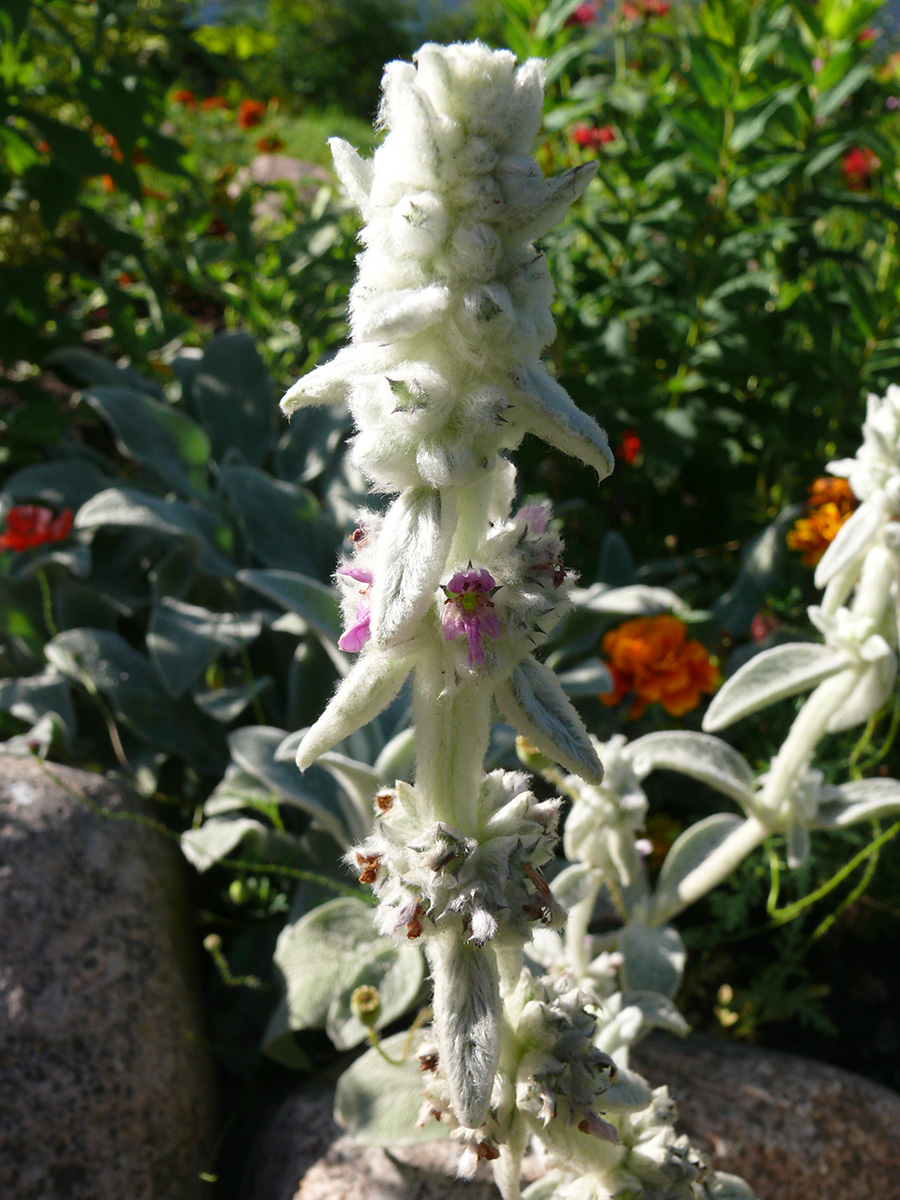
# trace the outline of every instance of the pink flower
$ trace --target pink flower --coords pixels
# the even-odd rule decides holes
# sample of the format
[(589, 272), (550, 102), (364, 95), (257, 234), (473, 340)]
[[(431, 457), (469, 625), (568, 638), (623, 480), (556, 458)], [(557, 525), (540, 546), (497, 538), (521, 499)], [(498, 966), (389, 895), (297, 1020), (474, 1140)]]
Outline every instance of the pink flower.
[(491, 597), (498, 588), (494, 579), (487, 569), (476, 569), (470, 565), (466, 571), (456, 573), (443, 589), (446, 597), (442, 620), (442, 632), (446, 641), (455, 641), (463, 632), (467, 640), (469, 666), (480, 665), (484, 662), (482, 636), (498, 637), (502, 631)]
[(539, 536), (546, 531), (550, 515), (549, 505), (541, 504), (522, 506), (515, 514), (513, 519), (517, 521), (521, 520), (525, 522), (531, 535)]
[(359, 591), (356, 613), (353, 623), (344, 633), (338, 641), (339, 649), (350, 652), (359, 652), (370, 639), (370, 606), (368, 596), (369, 587), (373, 581), (372, 573), (360, 567), (345, 566), (338, 569), (338, 574), (347, 576), (363, 584)]

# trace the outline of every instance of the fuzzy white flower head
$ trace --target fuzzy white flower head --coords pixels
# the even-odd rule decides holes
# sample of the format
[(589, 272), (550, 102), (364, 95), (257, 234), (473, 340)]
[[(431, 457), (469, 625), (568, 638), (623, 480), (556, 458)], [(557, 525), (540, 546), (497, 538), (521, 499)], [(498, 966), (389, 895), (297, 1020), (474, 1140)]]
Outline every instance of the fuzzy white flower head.
[(900, 387), (891, 384), (883, 398), (870, 393), (867, 399), (867, 416), (863, 426), (863, 443), (855, 457), (830, 463), (827, 468), (836, 475), (848, 478), (852, 490), (861, 501), (868, 501), (881, 492), (886, 496), (889, 506), (895, 514), (900, 513)]
[(625, 736), (618, 733), (605, 744), (591, 739), (604, 766), (604, 778), (600, 785), (587, 784), (575, 776), (567, 778), (566, 786), (578, 795), (566, 820), (564, 835), (565, 852), (570, 861), (584, 861), (600, 869), (626, 886), (636, 877), (639, 869), (635, 837), (644, 827), (648, 803)]
[(809, 606), (808, 615), (814, 626), (822, 633), (826, 643), (831, 648), (844, 651), (853, 658), (869, 663), (892, 656), (892, 651), (886, 640), (877, 630), (877, 622), (871, 617), (856, 613), (846, 607), (841, 607), (831, 614), (816, 606)]

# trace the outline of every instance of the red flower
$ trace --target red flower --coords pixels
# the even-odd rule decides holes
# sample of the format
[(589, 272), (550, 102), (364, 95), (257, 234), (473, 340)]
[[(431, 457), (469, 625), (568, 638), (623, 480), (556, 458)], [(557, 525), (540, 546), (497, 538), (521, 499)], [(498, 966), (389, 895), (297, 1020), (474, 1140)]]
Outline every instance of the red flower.
[(850, 190), (861, 191), (869, 188), (871, 177), (880, 166), (880, 160), (869, 147), (853, 147), (844, 157), (842, 161), (842, 171), (846, 185)]
[(115, 190), (115, 182), (111, 174), (105, 173), (100, 177), (102, 186), (106, 192), (110, 193)]
[(282, 140), (273, 136), (259, 138), (256, 143), (256, 148), (262, 153), (277, 153), (283, 149), (284, 145)]
[(201, 103), (201, 108), (206, 111), (210, 111), (218, 109), (225, 109), (229, 108), (229, 101), (223, 96), (214, 95), (206, 98)]
[(6, 529), (0, 536), (0, 550), (8, 549), (20, 552), (42, 544), (61, 541), (68, 537), (73, 523), (73, 509), (64, 509), (55, 518), (51, 509), (41, 506), (27, 504), (15, 506), (6, 515)]
[(671, 10), (671, 5), (665, 0), (631, 0), (625, 0), (621, 8), (622, 16), (627, 20), (634, 20), (657, 16), (661, 17), (667, 15)]
[(872, 42), (876, 40), (878, 36), (878, 30), (873, 27), (866, 27), (858, 34), (856, 39), (857, 43), (864, 45)]
[(105, 144), (109, 149), (112, 157), (114, 161), (119, 162), (124, 161), (124, 157), (117, 138), (112, 134), (107, 132), (103, 136), (103, 140)]
[(580, 124), (573, 127), (572, 136), (576, 144), (583, 148), (597, 149), (601, 146), (617, 140), (617, 135), (612, 126), (606, 125), (599, 127)]
[(616, 455), (629, 465), (633, 464), (642, 450), (642, 442), (640, 437), (633, 428), (627, 428), (624, 432), (620, 443), (616, 451)]
[(586, 2), (579, 5), (570, 15), (565, 22), (565, 26), (587, 25), (593, 23), (596, 19), (598, 15), (599, 3)]
[(245, 99), (240, 102), (237, 115), (237, 122), (240, 128), (249, 129), (261, 123), (265, 116), (267, 107), (261, 100)]
[(189, 89), (180, 89), (173, 93), (172, 99), (174, 103), (182, 105), (187, 108), (192, 109), (196, 108), (196, 98), (193, 92)]

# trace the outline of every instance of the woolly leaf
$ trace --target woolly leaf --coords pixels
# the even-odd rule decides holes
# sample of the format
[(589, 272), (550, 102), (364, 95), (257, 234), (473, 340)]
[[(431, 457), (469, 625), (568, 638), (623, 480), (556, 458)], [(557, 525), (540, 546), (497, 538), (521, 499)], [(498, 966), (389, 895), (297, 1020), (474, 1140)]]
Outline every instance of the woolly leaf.
[(636, 771), (641, 777), (653, 770), (660, 769), (674, 770), (698, 780), (733, 799), (744, 808), (752, 799), (755, 787), (755, 776), (751, 767), (741, 755), (721, 739), (706, 734), (687, 731), (661, 731), (643, 736), (631, 743), (630, 752)]
[(724, 683), (711, 702), (702, 722), (705, 731), (722, 728), (779, 700), (810, 689), (830, 676), (849, 666), (850, 660), (846, 654), (816, 643), (792, 643), (763, 651), (756, 655)]
[(334, 999), (355, 979), (364, 960), (372, 956), (372, 947), (385, 948), (373, 925), (373, 909), (360, 900), (349, 897), (340, 897), (320, 905), (299, 919), (287, 924), (278, 936), (274, 961), (283, 977), (291, 1029), (324, 1028)]
[(664, 909), (678, 898), (679, 885), (712, 854), (731, 833), (743, 823), (742, 818), (734, 814), (719, 813), (710, 816), (692, 825), (679, 836), (668, 852), (657, 882), (654, 904)]
[(259, 614), (226, 614), (188, 604), (168, 596), (163, 596), (153, 609), (147, 634), (147, 644), (150, 654), (168, 692), (174, 696), (182, 695), (203, 673), (223, 650), (236, 650), (257, 638), (263, 626)]
[(420, 488), (406, 490), (393, 503), (387, 513), (379, 538), (380, 554), (373, 573), (376, 581), (372, 589), (370, 626), (372, 638), (377, 645), (386, 647), (409, 636), (434, 600), (455, 526), (455, 507), (442, 502), (441, 492)]
[(351, 1000), (354, 991), (361, 986), (371, 986), (378, 990), (380, 1001), (380, 1012), (374, 1028), (381, 1029), (392, 1023), (405, 1013), (414, 1002), (422, 985), (424, 974), (424, 959), (418, 947), (409, 943), (394, 945), (382, 939), (373, 943), (372, 949), (377, 951), (357, 971), (352, 980), (334, 997), (327, 1014), (326, 1031), (338, 1049), (350, 1049), (366, 1039), (366, 1028), (352, 1011)]
[(527, 656), (514, 670), (510, 678), (496, 689), (497, 703), (506, 719), (540, 751), (572, 772), (590, 782), (601, 782), (603, 768), (578, 714), (569, 701), (554, 673), (531, 656)]
[(305, 812), (343, 847), (348, 846), (359, 831), (355, 821), (348, 822), (337, 788), (329, 777), (316, 770), (303, 778), (294, 765), (276, 761), (275, 752), (284, 739), (285, 731), (269, 726), (243, 726), (229, 734), (228, 743), (234, 763), (267, 784), (279, 802), (289, 804)]
[(886, 778), (876, 778), (850, 782), (823, 789), (823, 799), (819, 807), (816, 824), (820, 826), (842, 828), (862, 820), (873, 820), (896, 813), (900, 808), (900, 781)]
[(613, 471), (614, 460), (604, 432), (592, 418), (578, 409), (564, 389), (539, 365), (525, 370), (516, 380), (519, 386), (512, 396), (514, 406), (509, 415), (509, 419), (561, 451), (579, 459), (596, 470), (601, 481)]
[(893, 691), (897, 676), (897, 659), (895, 654), (890, 653), (876, 659), (865, 670), (856, 672), (853, 681), (848, 683), (848, 693), (839, 707), (831, 716), (826, 727), (829, 732), (839, 732), (853, 727), (865, 721), (888, 701)]
[(824, 589), (832, 579), (863, 559), (867, 550), (878, 534), (885, 520), (884, 505), (880, 500), (873, 499), (863, 503), (839, 529), (817, 566), (814, 579), (817, 588)]
[(686, 955), (680, 935), (673, 927), (667, 926), (659, 928), (646, 925), (633, 918), (624, 928), (619, 936), (619, 947), (624, 957), (622, 973), (624, 987), (629, 990), (658, 992), (671, 999), (676, 993), (681, 981)]
[(347, 142), (337, 137), (328, 139), (336, 172), (350, 199), (365, 217), (368, 206), (368, 198), (372, 183), (372, 163), (362, 158), (356, 150)]
[[(448, 1138), (450, 1130), (446, 1124), (432, 1119), (420, 1127), (417, 1121), (422, 1103), (422, 1072), (414, 1052), (399, 1067), (388, 1063), (375, 1049), (370, 1049), (353, 1063), (338, 1081), (335, 1103), (335, 1118), (339, 1125), (351, 1133), (355, 1143), (363, 1145), (399, 1145), (420, 1143)], [(398, 1061), (406, 1048), (407, 1034), (402, 1032), (383, 1040), (382, 1045), (389, 1057)]]
[(343, 680), (323, 713), (306, 734), (297, 752), (297, 766), (303, 771), (320, 755), (373, 719), (395, 698), (412, 668), (410, 658), (393, 659), (369, 652), (360, 657)]
[(465, 942), (454, 932), (430, 939), (427, 949), (434, 985), (434, 1023), (441, 1061), (449, 1089), (452, 1107), (461, 1125), (479, 1127), (486, 1118), (500, 1051), (500, 1023), (502, 1007), (498, 976), (492, 952)]

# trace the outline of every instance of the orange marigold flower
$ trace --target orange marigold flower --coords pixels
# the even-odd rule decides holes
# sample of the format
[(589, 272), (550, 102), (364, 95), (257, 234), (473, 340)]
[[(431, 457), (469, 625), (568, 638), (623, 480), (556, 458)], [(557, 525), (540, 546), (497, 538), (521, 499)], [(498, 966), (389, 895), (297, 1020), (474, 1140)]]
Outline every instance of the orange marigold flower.
[(172, 98), (173, 102), (184, 106), (190, 109), (196, 108), (196, 98), (193, 92), (189, 89), (179, 89), (173, 93)]
[(272, 136), (257, 138), (256, 149), (262, 153), (279, 153), (284, 147), (284, 143), (280, 138)]
[(264, 102), (252, 99), (245, 99), (240, 102), (237, 115), (237, 124), (244, 129), (249, 129), (261, 123), (265, 116), (267, 107)]
[(687, 639), (687, 627), (683, 621), (673, 615), (662, 615), (632, 619), (606, 633), (602, 643), (602, 652), (608, 659), (613, 677), (613, 691), (599, 696), (606, 705), (616, 705), (629, 694), (635, 696), (628, 715), (632, 718), (640, 717), (650, 703), (660, 703), (670, 715), (681, 716), (699, 706), (701, 692), (712, 694), (721, 682), (718, 665), (699, 641)]
[(221, 109), (226, 109), (230, 107), (228, 100), (223, 96), (215, 95), (203, 99), (201, 103), (201, 108), (206, 111)]
[(101, 184), (104, 190), (110, 193), (114, 191), (116, 186), (112, 174), (106, 173), (100, 176)]
[(802, 553), (802, 564), (811, 567), (816, 566), (841, 527), (859, 505), (859, 501), (851, 489), (848, 480), (841, 478), (820, 477), (813, 481), (808, 490), (809, 494), (806, 504), (808, 515), (798, 519), (786, 537), (788, 548)]

